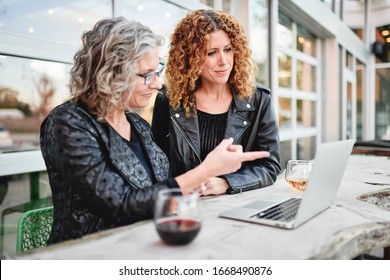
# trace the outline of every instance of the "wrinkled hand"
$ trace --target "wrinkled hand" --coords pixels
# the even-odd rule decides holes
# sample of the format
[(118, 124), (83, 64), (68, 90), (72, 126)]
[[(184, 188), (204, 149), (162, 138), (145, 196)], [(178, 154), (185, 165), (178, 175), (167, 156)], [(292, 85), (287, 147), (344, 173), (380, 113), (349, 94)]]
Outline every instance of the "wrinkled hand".
[(241, 145), (233, 145), (233, 138), (232, 138), (222, 140), (220, 144), (213, 150), (208, 154), (202, 164), (203, 164), (211, 171), (213, 175), (212, 177), (231, 173), (236, 171), (241, 168), (242, 162), (249, 161), (270, 156), (270, 153), (265, 151), (259, 151), (243, 152), (243, 149)]

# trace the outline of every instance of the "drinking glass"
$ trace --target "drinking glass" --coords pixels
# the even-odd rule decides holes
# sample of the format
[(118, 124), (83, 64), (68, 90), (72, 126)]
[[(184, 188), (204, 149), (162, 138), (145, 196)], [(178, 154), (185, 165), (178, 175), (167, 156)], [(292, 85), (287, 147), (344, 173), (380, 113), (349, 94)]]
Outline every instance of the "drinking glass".
[(156, 229), (160, 237), (166, 244), (173, 245), (182, 245), (187, 244), (194, 240), (201, 228), (201, 219), (199, 205), (199, 196), (197, 193), (193, 193), (186, 195), (182, 195), (180, 189), (166, 189), (159, 192), (156, 200), (154, 214), (154, 220)]
[(285, 173), (285, 179), (288, 184), (293, 188), (296, 190), (303, 191), (306, 187), (307, 181), (311, 172), (312, 168), (312, 162), (307, 160), (288, 160), (287, 165)]

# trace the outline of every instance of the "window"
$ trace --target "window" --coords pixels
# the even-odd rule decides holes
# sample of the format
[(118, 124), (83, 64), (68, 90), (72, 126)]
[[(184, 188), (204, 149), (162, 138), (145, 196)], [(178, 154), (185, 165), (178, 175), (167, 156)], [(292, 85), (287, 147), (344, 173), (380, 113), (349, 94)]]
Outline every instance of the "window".
[(299, 90), (311, 92), (315, 92), (316, 90), (316, 69), (318, 69), (314, 66), (299, 60), (297, 60), (297, 69), (296, 73), (297, 89)]
[(277, 44), (285, 48), (293, 48), (293, 37), (294, 39), (293, 30), (293, 23), (290, 18), (281, 13), (279, 13), (279, 23), (277, 27), (277, 37), (278, 41)]
[(251, 1), (250, 5), (249, 14), (250, 19), (249, 22), (250, 26), (248, 31), (250, 40), (249, 41), (250, 47), (252, 51), (253, 57), (257, 65), (258, 69), (256, 80), (262, 84), (269, 85), (268, 67), (269, 63), (268, 36), (268, 8), (266, 0), (258, 0), (256, 1)]
[(160, 55), (164, 57), (167, 53), (169, 45), (169, 38), (179, 20), (185, 17), (188, 10), (184, 9), (161, 0), (122, 0), (118, 2), (118, 6), (117, 10), (120, 16), (123, 16), (127, 18), (136, 20), (144, 24), (152, 29), (156, 33), (163, 36), (165, 39), (165, 45), (161, 49), (161, 53)]
[(346, 90), (346, 139), (352, 139), (354, 135), (353, 134), (353, 129), (354, 131), (353, 124), (353, 85), (351, 82), (347, 81), (346, 86), (347, 87)]
[(316, 137), (314, 136), (312, 137), (306, 137), (298, 139), (297, 144), (297, 158), (302, 159), (309, 160), (313, 159), (313, 155), (315, 154), (316, 146)]
[(384, 25), (376, 28), (376, 40), (382, 44), (384, 51), (381, 56), (377, 56), (376, 61), (375, 84), (375, 139), (390, 139), (389, 130), (390, 132), (390, 62), (390, 25)]
[(279, 112), (278, 119), (279, 127), (282, 129), (287, 129), (287, 128), (291, 129), (292, 117), (292, 103), (290, 98), (285, 98), (281, 97), (280, 99), (279, 97)]
[[(68, 74), (71, 66), (68, 64), (25, 58), (10, 56), (0, 56), (0, 122), (12, 132), (13, 138), (13, 147), (8, 147), (9, 150), (22, 149), (39, 148), (39, 128), (43, 119), (53, 107), (69, 98), (68, 90), (66, 86), (69, 78)], [(7, 147), (0, 148), (4, 150)]]
[(75, 0), (61, 1), (41, 0), (32, 2), (28, 0), (20, 0), (18, 1), (2, 1), (0, 5), (1, 17), (0, 32), (13, 33), (28, 38), (34, 38), (66, 44), (73, 45), (78, 47), (80, 43), (80, 36), (84, 30), (90, 29), (94, 25), (96, 21), (104, 17), (111, 17), (111, 13), (112, 9), (111, 0), (89, 0), (81, 1)]
[(288, 141), (281, 141), (280, 144), (280, 163), (283, 169), (285, 168), (289, 159), (291, 159), (292, 149), (292, 141), (290, 140), (286, 140)]
[[(53, 107), (69, 98), (69, 93), (67, 85), (74, 54), (80, 46), (80, 39), (83, 32), (92, 28), (95, 23), (100, 19), (113, 17), (113, 3), (115, 3), (115, 15), (137, 20), (148, 26), (155, 32), (164, 36), (166, 41), (161, 51), (161, 56), (165, 56), (169, 43), (169, 37), (179, 19), (184, 17), (188, 9), (160, 0), (94, 0), (78, 1), (74, 0), (62, 1), (41, 0), (33, 3), (27, 0), (0, 2), (0, 38), (2, 42), (0, 49), (0, 121), (12, 134), (14, 146), (6, 148), (12, 150), (39, 148), (39, 127), (43, 119)], [(147, 108), (138, 112), (147, 120), (151, 120), (151, 108)], [(4, 151), (5, 147), (0, 147)]]
[(210, 7), (214, 7), (215, 3), (214, 2), (216, 1), (212, 0), (200, 0), (200, 2)]
[(297, 50), (303, 53), (307, 54), (311, 56), (316, 56), (316, 39), (314, 35), (313, 35), (304, 28), (298, 25), (297, 36)]
[(297, 127), (300, 128), (310, 128), (315, 126), (316, 124), (316, 102), (314, 101), (302, 99), (297, 99)]
[(278, 77), (279, 83), (278, 83), (280, 87), (291, 88), (292, 86), (292, 61), (291, 57), (285, 54), (279, 52), (278, 57), (278, 66), (279, 72)]
[(390, 68), (377, 68), (375, 76), (375, 136), (376, 139), (388, 139), (389, 135), (387, 133), (389, 127), (390, 129)]
[(318, 59), (319, 47), (317, 43), (318, 39), (304, 27), (293, 21), (284, 14), (279, 12), (279, 22), (277, 29), (278, 67), (278, 115), (281, 143), (281, 156), (288, 156), (282, 162), (288, 159), (312, 159), (314, 156), (317, 138), (317, 128), (319, 121), (317, 121), (319, 97), (318, 90), (319, 92), (318, 78), (319, 74)]
[(385, 63), (390, 62), (390, 25), (384, 25), (386, 26), (381, 26), (376, 28), (376, 41), (381, 44), (383, 50), (382, 54), (378, 54), (376, 57), (376, 62), (379, 63)]
[(352, 28), (352, 30), (359, 38), (360, 39), (363, 41), (364, 37), (363, 38), (364, 34), (363, 35), (364, 30), (361, 28)]
[(112, 5), (110, 0), (62, 1), (53, 1), (45, 0), (33, 2), (25, 0), (17, 1), (4, 1), (0, 3), (0, 38), (4, 42), (0, 47), (0, 122), (12, 133), (13, 141), (13, 147), (1, 147), (0, 150), (10, 150), (39, 149), (39, 128), (42, 121), (51, 109), (69, 98), (69, 92), (67, 86), (73, 56), (80, 45), (80, 39), (82, 32), (91, 28), (100, 18), (112, 17)]
[(363, 91), (364, 85), (364, 81), (365, 65), (357, 59), (356, 81), (357, 83), (356, 97), (357, 107), (356, 105), (357, 115), (356, 119), (357, 123), (357, 128), (356, 137), (359, 141), (363, 139), (363, 123), (364, 117), (363, 119), (364, 109), (363, 110), (364, 98)]

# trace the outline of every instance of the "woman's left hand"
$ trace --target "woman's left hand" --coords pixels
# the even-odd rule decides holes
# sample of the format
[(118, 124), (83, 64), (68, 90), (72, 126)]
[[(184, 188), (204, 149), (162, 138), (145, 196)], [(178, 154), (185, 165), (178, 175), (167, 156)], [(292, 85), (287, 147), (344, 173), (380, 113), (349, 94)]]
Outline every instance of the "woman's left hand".
[(225, 179), (217, 177), (211, 177), (213, 178), (209, 178), (206, 182), (202, 183), (200, 187), (199, 186), (199, 191), (202, 196), (213, 195), (225, 194), (227, 189), (229, 188), (229, 185)]

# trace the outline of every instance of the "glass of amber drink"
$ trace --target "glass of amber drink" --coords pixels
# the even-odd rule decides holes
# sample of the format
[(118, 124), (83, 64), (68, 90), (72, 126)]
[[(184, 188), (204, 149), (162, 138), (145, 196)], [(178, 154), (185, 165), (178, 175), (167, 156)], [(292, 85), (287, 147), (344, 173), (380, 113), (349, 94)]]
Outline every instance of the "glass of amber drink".
[(296, 190), (303, 191), (305, 190), (307, 182), (308, 179), (312, 169), (312, 162), (308, 160), (288, 160), (287, 165), (285, 173), (285, 179), (289, 186)]

